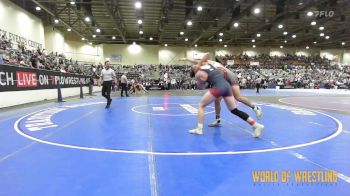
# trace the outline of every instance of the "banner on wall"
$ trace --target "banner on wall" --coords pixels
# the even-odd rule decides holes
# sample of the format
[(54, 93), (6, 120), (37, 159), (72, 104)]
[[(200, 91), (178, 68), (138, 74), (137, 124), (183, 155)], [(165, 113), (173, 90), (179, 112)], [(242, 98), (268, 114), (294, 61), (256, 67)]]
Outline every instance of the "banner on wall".
[(112, 63), (113, 62), (122, 62), (122, 55), (116, 54), (112, 54), (110, 59)]
[(193, 54), (194, 56), (192, 57), (196, 60), (198, 60), (202, 59), (205, 54), (205, 53), (198, 52), (194, 52)]
[(12, 43), (13, 44), (22, 43), (27, 47), (36, 49), (38, 48), (42, 49), (42, 44), (29, 39), (7, 31), (0, 29), (0, 37), (2, 37), (11, 41)]
[(227, 60), (227, 65), (234, 65), (234, 60)]
[(251, 61), (250, 64), (252, 66), (259, 66), (259, 62), (257, 62)]
[(59, 81), (61, 88), (79, 87), (81, 82), (84, 85), (88, 85), (90, 81), (90, 77), (82, 75), (75, 74), (69, 73), (64, 73), (46, 70), (42, 70), (20, 67), (8, 65), (0, 65), (0, 92), (11, 91), (35, 90), (46, 89), (56, 89)]

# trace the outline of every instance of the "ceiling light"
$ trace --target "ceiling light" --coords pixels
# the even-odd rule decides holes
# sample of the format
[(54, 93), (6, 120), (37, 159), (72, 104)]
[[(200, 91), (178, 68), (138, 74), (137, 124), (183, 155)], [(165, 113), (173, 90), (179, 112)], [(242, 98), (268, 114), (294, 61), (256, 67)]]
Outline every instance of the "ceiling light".
[(252, 42), (255, 42), (255, 39), (252, 39)]
[(114, 40), (117, 38), (114, 36), (111, 38)]
[(235, 26), (237, 28), (239, 25), (239, 23), (235, 22), (234, 24), (234, 28)]
[(42, 8), (38, 6), (34, 9), (36, 9), (36, 11), (40, 11), (41, 9)]
[(92, 45), (92, 42), (89, 42), (89, 45)]
[(136, 45), (136, 42), (131, 43), (134, 45)]
[(320, 33), (320, 36), (323, 37), (324, 35), (324, 33)]
[(188, 38), (185, 38), (186, 43), (188, 40)]
[(60, 20), (56, 19), (54, 21), (55, 24), (59, 23), (59, 21)]
[(283, 31), (283, 35), (287, 35), (289, 33), (285, 31), (284, 33)]
[(281, 44), (280, 48), (282, 49), (283, 47)]
[(227, 45), (224, 45), (224, 47), (227, 47)]
[(75, 1), (70, 1), (71, 6), (72, 5), (75, 5)]
[(306, 49), (309, 49), (309, 46), (306, 46)]
[(254, 48), (256, 48), (256, 45), (251, 46)]
[(98, 27), (96, 30), (97, 33), (100, 33), (101, 31)]
[(198, 6), (197, 9), (197, 11), (202, 11), (203, 7), (202, 9), (202, 6)]
[(312, 16), (313, 14), (313, 12), (309, 11), (308, 13), (307, 11), (307, 16)]
[(196, 44), (193, 46), (197, 47), (199, 45)]
[(319, 30), (322, 30), (320, 31), (324, 30), (324, 28), (322, 25), (320, 28), (319, 26)]
[(316, 23), (317, 22), (313, 21), (311, 23), (312, 26), (316, 25)]
[(223, 33), (221, 32), (220, 31), (219, 36), (223, 36)]
[(169, 44), (164, 44), (165, 47), (169, 46), (167, 45)]
[(315, 41), (312, 43), (317, 44), (317, 42)]
[(257, 37), (261, 37), (261, 34), (259, 33), (258, 32)]
[(93, 38), (97, 38), (96, 37), (95, 33), (94, 35), (92, 35)]
[(255, 8), (254, 10), (254, 14), (259, 14), (260, 13), (260, 9), (259, 8)]
[(87, 22), (90, 22), (90, 17), (85, 17), (85, 19), (83, 19)]
[(141, 35), (144, 33), (141, 29), (139, 32), (140, 36)]
[(293, 33), (292, 38), (296, 38), (296, 35), (294, 34)]
[(345, 42), (341, 42), (341, 45), (345, 45)]
[(80, 39), (83, 41), (86, 39), (83, 37)]
[(281, 24), (279, 25), (278, 26), (279, 29), (283, 28), (283, 25)]
[(184, 31), (183, 33), (181, 30), (180, 35), (184, 35)]
[(153, 37), (151, 37), (148, 39), (152, 41), (153, 39)]
[(137, 22), (138, 24), (142, 24), (143, 22), (140, 18)]
[(70, 32), (71, 30), (71, 28), (67, 28), (67, 31)]
[(136, 2), (135, 4), (135, 8), (138, 9), (140, 9), (142, 6), (141, 2)]
[(219, 39), (219, 42), (222, 42), (222, 39)]
[(287, 43), (287, 40), (284, 40), (284, 43)]
[(189, 26), (193, 25), (192, 24), (192, 21), (188, 21), (187, 24)]
[(329, 39), (331, 37), (329, 36), (325, 36), (325, 39)]

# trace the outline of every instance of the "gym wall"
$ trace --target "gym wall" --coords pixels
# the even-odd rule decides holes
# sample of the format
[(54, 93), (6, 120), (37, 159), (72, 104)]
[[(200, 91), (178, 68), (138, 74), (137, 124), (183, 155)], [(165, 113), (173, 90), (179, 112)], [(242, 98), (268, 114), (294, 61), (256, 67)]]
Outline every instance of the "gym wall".
[(11, 2), (7, 0), (0, 0), (0, 29), (8, 32), (6, 37), (9, 38), (9, 33), (11, 33), (25, 38), (32, 41), (42, 44), (43, 48), (45, 48), (44, 33), (44, 29), (42, 21), (38, 18)]

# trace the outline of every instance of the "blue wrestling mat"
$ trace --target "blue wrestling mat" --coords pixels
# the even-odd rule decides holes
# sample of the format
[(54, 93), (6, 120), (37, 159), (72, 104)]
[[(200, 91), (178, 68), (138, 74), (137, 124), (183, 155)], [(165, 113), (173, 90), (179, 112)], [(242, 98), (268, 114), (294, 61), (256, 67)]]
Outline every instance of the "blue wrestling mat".
[[(101, 98), (93, 98), (70, 102), (44, 104), (29, 108), (3, 112), (0, 116), (0, 195), (164, 195), (281, 195), (350, 195), (350, 158), (349, 154), (350, 144), (350, 119), (348, 115), (331, 112), (311, 110), (283, 104), (259, 103), (265, 115), (260, 122), (266, 126), (261, 138), (252, 138), (251, 127), (245, 122), (230, 113), (222, 102), (222, 126), (211, 128), (206, 126), (215, 119), (213, 104), (206, 108), (204, 135), (191, 135), (187, 131), (196, 127), (197, 107), (200, 97), (166, 96), (163, 97), (146, 97), (114, 98), (111, 109), (105, 109), (105, 100)], [(239, 103), (240, 108), (256, 119), (251, 109)], [(327, 176), (330, 172), (334, 173), (333, 179)]]

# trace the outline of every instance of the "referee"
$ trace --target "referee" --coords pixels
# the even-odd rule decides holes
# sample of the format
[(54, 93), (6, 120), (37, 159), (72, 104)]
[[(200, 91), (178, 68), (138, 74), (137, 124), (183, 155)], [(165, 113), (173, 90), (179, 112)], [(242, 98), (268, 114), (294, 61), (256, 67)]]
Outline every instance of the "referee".
[(108, 61), (105, 62), (105, 67), (101, 72), (101, 81), (103, 82), (102, 85), (102, 96), (106, 98), (107, 99), (107, 103), (106, 108), (109, 108), (111, 104), (112, 100), (110, 96), (112, 84), (112, 81), (115, 80), (116, 76), (114, 70), (110, 68), (110, 62)]
[(262, 80), (259, 75), (258, 78), (255, 80), (256, 84), (256, 93), (259, 93), (259, 91)]

